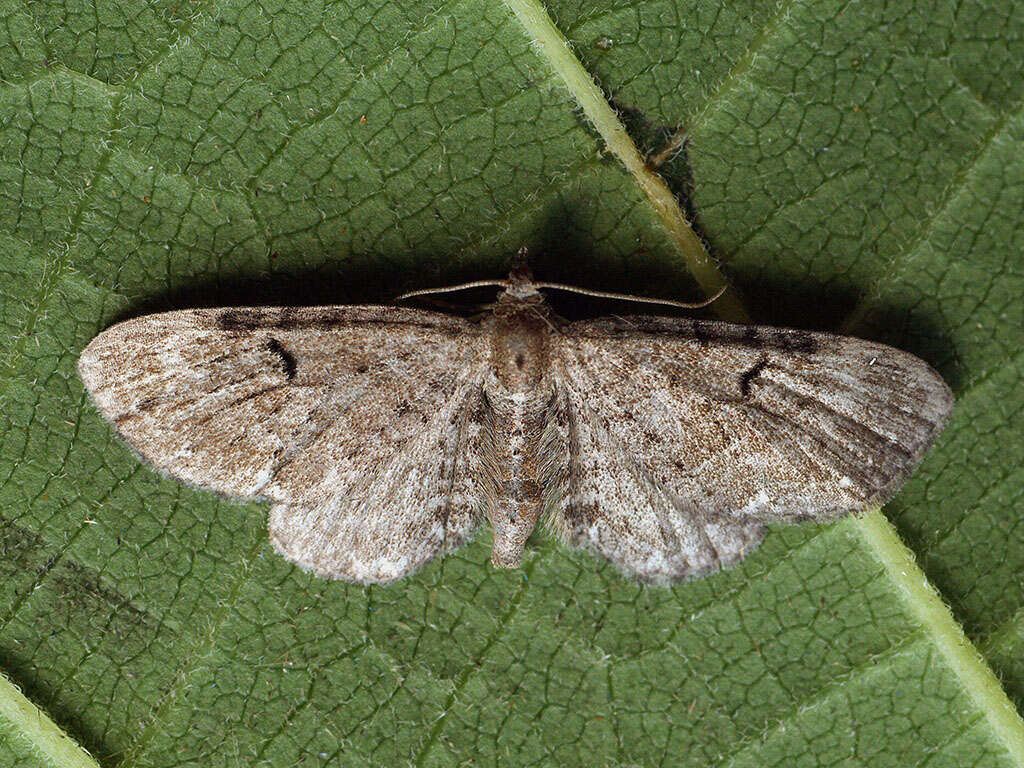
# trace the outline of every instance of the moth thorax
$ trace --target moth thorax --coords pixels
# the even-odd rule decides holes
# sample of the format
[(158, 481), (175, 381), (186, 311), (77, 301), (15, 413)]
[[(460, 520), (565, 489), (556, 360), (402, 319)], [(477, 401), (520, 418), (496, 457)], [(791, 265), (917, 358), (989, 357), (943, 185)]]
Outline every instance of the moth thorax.
[(517, 298), (524, 298), (539, 295), (537, 288), (533, 280), (532, 274), (527, 265), (524, 263), (513, 266), (508, 278), (505, 294)]
[(526, 313), (517, 313), (497, 320), (493, 328), (491, 365), (496, 376), (506, 389), (515, 392), (526, 392), (535, 389), (544, 377), (548, 366), (548, 350), (547, 327), (540, 317)]

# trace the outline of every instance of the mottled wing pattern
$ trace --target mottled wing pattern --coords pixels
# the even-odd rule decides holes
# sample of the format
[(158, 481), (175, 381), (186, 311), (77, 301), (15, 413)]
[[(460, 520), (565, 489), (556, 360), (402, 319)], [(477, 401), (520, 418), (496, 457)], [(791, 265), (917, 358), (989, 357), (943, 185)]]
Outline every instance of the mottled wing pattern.
[(568, 386), (564, 389), (555, 428), (546, 435), (544, 471), (546, 522), (557, 536), (570, 545), (589, 549), (611, 560), (621, 570), (650, 583), (670, 583), (692, 575), (698, 575), (738, 560), (760, 540), (765, 526), (757, 519), (738, 520), (715, 514), (711, 509), (699, 509), (688, 500), (674, 495), (651, 474), (609, 423), (617, 416), (604, 414), (601, 402), (586, 402), (585, 394)]
[(947, 419), (953, 400), (940, 376), (919, 358), (886, 346), (835, 335), (693, 320), (638, 316), (569, 323), (557, 338), (554, 358), (564, 390), (562, 440), (551, 439), (555, 482), (547, 498), (553, 525), (567, 542), (593, 550), (645, 581), (671, 582), (736, 561), (760, 539), (764, 522), (827, 519), (886, 503), (917, 464)]
[(251, 308), (180, 311), (142, 317), (116, 325), (95, 338), (80, 356), (79, 372), (100, 411), (143, 458), (173, 477), (235, 496), (269, 498), (273, 503), (269, 523), (272, 542), (284, 556), (319, 575), (363, 582), (384, 582), (399, 578), (444, 551), (464, 542), (473, 532), (482, 508), (472, 478), (476, 441), (472, 420), (482, 406), (481, 383), (485, 363), (478, 326), (456, 317), (400, 308), (398, 307)]

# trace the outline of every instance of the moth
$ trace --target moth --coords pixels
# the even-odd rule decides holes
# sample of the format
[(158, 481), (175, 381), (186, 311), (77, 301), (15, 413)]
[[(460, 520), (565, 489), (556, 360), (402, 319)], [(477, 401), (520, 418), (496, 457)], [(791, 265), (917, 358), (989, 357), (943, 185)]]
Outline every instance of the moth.
[(949, 417), (953, 396), (939, 375), (921, 359), (888, 346), (831, 334), (671, 317), (638, 315), (568, 322), (552, 312), (540, 289), (526, 268), (518, 265), (504, 282), (490, 313), (475, 319), (395, 306), (262, 307), (184, 310), (138, 317), (106, 329), (83, 350), (77, 369), (98, 410), (142, 459), (176, 479), (235, 497), (269, 500), (269, 540), (285, 558), (322, 577), (365, 583), (390, 583), (469, 540), (485, 517), (493, 529), (492, 564), (505, 569), (521, 565), (525, 543), (540, 521), (567, 545), (588, 549), (642, 582), (667, 584), (733, 564), (758, 544), (768, 523), (830, 520), (887, 503), (920, 461)]

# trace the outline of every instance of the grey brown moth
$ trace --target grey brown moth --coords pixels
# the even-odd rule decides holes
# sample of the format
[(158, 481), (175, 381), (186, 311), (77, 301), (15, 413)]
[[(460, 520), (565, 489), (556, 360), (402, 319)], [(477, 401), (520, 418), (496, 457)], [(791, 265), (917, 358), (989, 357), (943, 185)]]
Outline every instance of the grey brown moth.
[(587, 548), (643, 582), (670, 583), (734, 563), (760, 541), (766, 523), (832, 519), (885, 504), (913, 471), (947, 420), (953, 401), (947, 385), (925, 361), (887, 346), (831, 334), (643, 315), (568, 322), (553, 313), (526, 268), (515, 268), (488, 315), (475, 320), (395, 306), (264, 307), (186, 310), (143, 316), (115, 325), (97, 336), (80, 355), (79, 373), (100, 412), (143, 459), (174, 478), (236, 497), (270, 500), (270, 541), (284, 557), (321, 576), (365, 583), (392, 582), (470, 539), (484, 517), (494, 528), (492, 564), (509, 569), (522, 563), (525, 542), (540, 520), (568, 545)]

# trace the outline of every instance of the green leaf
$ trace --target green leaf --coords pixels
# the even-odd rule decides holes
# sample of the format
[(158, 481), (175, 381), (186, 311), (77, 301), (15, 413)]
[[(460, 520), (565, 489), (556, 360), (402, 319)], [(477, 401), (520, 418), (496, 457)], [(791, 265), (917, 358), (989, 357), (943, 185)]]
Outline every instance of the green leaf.
[[(731, 3), (676, 0), (609, 2), (272, 1), (0, 0), (0, 524), (0, 665), (11, 682), (0, 685), (0, 764), (87, 766), (76, 740), (103, 766), (567, 764), (608, 765), (1017, 765), (1024, 761), (1024, 684), (1024, 441), (1024, 257), (1024, 18), (1013, 0)], [(882, 515), (825, 526), (778, 527), (740, 567), (673, 589), (641, 588), (592, 558), (537, 537), (520, 572), (494, 572), (487, 563), (489, 536), (387, 589), (322, 582), (292, 567), (269, 548), (261, 505), (239, 505), (162, 477), (140, 464), (89, 406), (73, 366), (93, 334), (127, 314), (207, 304), (381, 302), (405, 289), (499, 274), (523, 244), (546, 280), (692, 299), (724, 281), (733, 287), (719, 311), (775, 324), (840, 330), (893, 343), (927, 358), (958, 395), (952, 422), (920, 470)], [(719, 262), (706, 264), (689, 220)]]

